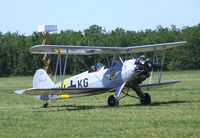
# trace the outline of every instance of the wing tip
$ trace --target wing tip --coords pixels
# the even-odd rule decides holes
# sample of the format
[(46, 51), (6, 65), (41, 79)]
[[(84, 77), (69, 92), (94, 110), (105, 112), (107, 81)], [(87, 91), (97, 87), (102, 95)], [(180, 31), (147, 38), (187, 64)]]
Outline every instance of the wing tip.
[(22, 94), (26, 91), (24, 90), (16, 90), (15, 93), (18, 94)]

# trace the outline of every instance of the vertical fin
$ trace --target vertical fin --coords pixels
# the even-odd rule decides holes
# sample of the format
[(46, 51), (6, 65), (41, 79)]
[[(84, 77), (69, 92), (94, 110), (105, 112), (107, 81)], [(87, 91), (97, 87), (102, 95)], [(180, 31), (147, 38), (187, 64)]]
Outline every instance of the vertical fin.
[[(45, 70), (42, 69), (38, 69), (40, 70), (37, 70), (34, 76), (33, 81), (33, 88), (37, 89), (42, 88), (49, 88), (53, 87), (54, 84), (50, 77), (48, 76)], [(51, 95), (42, 95), (44, 96), (38, 95), (39, 96), (35, 96), (33, 97), (39, 100), (44, 100), (46, 101), (51, 99)]]
[(41, 69), (40, 69), (38, 70), (37, 70), (34, 76), (33, 81), (33, 88), (51, 88), (54, 84), (50, 77), (48, 76), (45, 70)]

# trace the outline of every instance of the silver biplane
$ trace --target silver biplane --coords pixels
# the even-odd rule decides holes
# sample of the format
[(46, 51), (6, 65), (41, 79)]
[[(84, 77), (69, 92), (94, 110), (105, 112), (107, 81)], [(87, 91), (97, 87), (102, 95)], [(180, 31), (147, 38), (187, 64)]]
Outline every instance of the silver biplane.
[[(37, 70), (33, 78), (33, 87), (25, 90), (16, 90), (15, 93), (20, 94), (30, 95), (35, 97), (39, 100), (45, 100), (44, 108), (48, 106), (48, 101), (55, 99), (63, 99), (100, 94), (107, 92), (111, 92), (115, 93), (107, 98), (108, 106), (114, 107), (119, 105), (119, 100), (127, 96), (139, 99), (142, 105), (147, 105), (151, 103), (151, 98), (149, 94), (143, 92), (149, 90), (155, 87), (161, 87), (172, 84), (180, 82), (179, 80), (175, 80), (164, 82), (161, 81), (163, 64), (166, 50), (186, 43), (186, 41), (180, 41), (178, 42), (174, 42), (157, 44), (143, 45), (139, 46), (117, 47), (91, 46), (83, 46), (61, 45), (37, 45), (30, 48), (30, 52), (34, 54), (54, 54), (58, 55), (55, 72), (55, 76), (60, 71), (61, 80), (57, 83), (53, 82), (44, 69)], [(113, 55), (117, 55), (118, 60), (108, 67), (106, 67), (100, 63), (97, 64), (90, 69), (84, 72), (74, 76), (64, 79), (65, 71), (66, 73), (67, 60), (69, 55), (96, 55), (101, 54), (105, 55), (105, 57), (109, 54)], [(154, 51), (154, 59), (155, 60), (151, 61), (142, 56), (136, 59), (132, 58), (128, 60), (122, 60), (121, 55), (127, 54), (131, 54), (143, 52), (149, 52)], [(151, 78), (153, 70), (154, 63), (153, 62), (157, 61), (156, 59), (158, 51), (163, 51), (161, 63), (159, 67), (158, 78), (158, 82), (151, 82)], [(124, 88), (131, 89), (136, 92), (137, 96), (130, 95), (128, 91), (126, 92), (123, 91)], [(65, 56), (64, 66), (61, 70), (61, 57)], [(143, 84), (142, 82), (150, 77), (150, 82)]]

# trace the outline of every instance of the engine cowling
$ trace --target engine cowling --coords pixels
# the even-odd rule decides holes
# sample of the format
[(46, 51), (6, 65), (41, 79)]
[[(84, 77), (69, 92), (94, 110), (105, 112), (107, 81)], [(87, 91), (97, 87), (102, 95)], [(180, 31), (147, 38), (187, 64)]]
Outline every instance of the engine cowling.
[(134, 72), (135, 70), (134, 78), (135, 76), (136, 82), (139, 84), (143, 82), (141, 81), (143, 81), (150, 76), (150, 72), (151, 72), (153, 68), (153, 64), (152, 63), (149, 59), (145, 59), (145, 58), (146, 57), (142, 56), (138, 58), (137, 58), (135, 62), (136, 68), (135, 66)]

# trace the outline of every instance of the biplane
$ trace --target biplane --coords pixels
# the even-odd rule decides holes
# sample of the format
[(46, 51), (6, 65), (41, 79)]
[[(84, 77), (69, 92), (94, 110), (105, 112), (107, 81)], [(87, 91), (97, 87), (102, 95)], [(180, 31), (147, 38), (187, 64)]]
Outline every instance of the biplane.
[[(50, 54), (57, 55), (57, 59), (55, 71), (55, 76), (59, 71), (61, 79), (59, 82), (53, 82), (44, 69), (37, 70), (33, 78), (33, 84), (32, 88), (27, 89), (23, 90), (16, 90), (15, 93), (33, 96), (37, 99), (45, 101), (43, 106), (46, 107), (48, 106), (48, 102), (53, 99), (65, 99), (83, 96), (88, 96), (100, 94), (107, 92), (114, 92), (110, 97), (109, 95), (107, 102), (109, 107), (115, 107), (119, 105), (119, 100), (127, 96), (139, 99), (142, 105), (147, 105), (151, 103), (151, 97), (146, 91), (150, 90), (156, 87), (161, 87), (180, 82), (179, 80), (174, 80), (163, 82), (161, 80), (164, 61), (166, 50), (178, 46), (182, 45), (186, 43), (186, 41), (180, 41), (178, 42), (174, 42), (157, 44), (143, 45), (139, 46), (117, 47), (95, 46), (84, 46), (62, 45), (37, 45), (30, 48), (30, 52), (34, 54)], [(64, 78), (66, 72), (67, 62), (68, 56), (73, 55), (99, 55), (99, 54), (107, 56), (108, 54), (117, 56), (117, 60), (111, 65), (107, 67), (100, 63), (98, 63), (85, 72), (79, 74), (68, 78)], [(127, 60), (123, 60), (120, 55), (129, 54), (133, 54), (143, 52), (150, 52), (151, 50), (154, 54), (154, 58), (153, 61), (142, 56), (135, 58), (131, 58)], [(158, 72), (158, 82), (152, 82), (151, 80), (152, 74), (158, 52), (162, 51), (162, 59), (159, 68), (157, 68)], [(131, 95), (128, 90), (131, 89), (135, 92), (137, 96)], [(151, 78), (150, 79), (149, 83), (143, 83), (147, 78)], [(64, 55), (64, 63), (61, 59)], [(127, 87), (127, 91), (123, 90)]]

